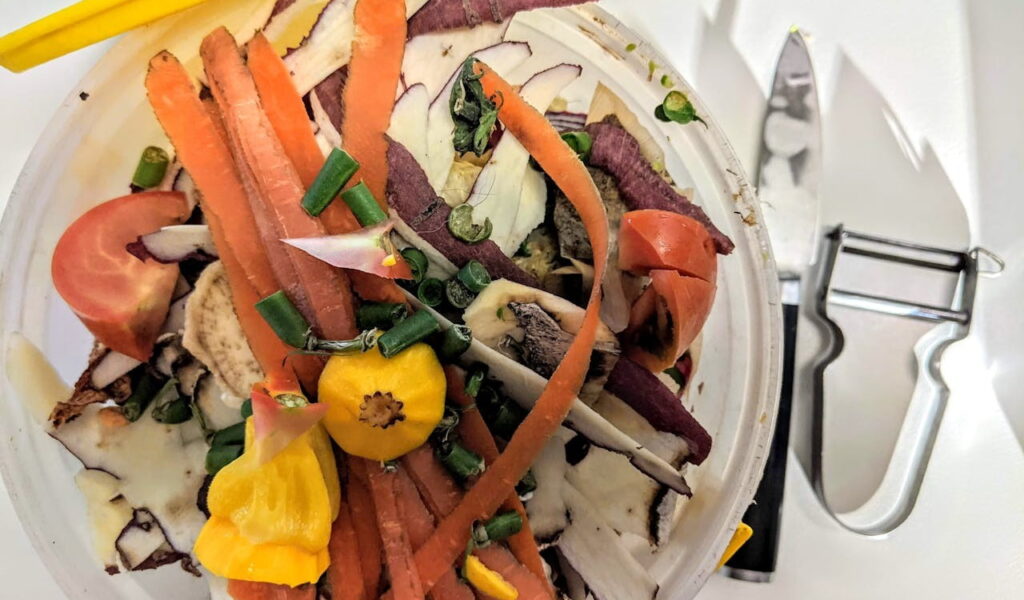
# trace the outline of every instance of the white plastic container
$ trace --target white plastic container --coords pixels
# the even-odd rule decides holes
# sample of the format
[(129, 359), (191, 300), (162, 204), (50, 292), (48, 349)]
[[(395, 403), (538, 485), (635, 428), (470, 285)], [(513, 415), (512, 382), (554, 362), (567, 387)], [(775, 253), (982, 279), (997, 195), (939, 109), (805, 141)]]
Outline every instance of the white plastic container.
[[(666, 152), (666, 166), (680, 187), (690, 187), (713, 221), (736, 242), (736, 252), (720, 261), (718, 297), (705, 330), (698, 368), (686, 403), (714, 436), (714, 447), (706, 463), (687, 472), (696, 496), (685, 507), (670, 542), (650, 560), (650, 568), (661, 583), (660, 599), (692, 599), (713, 570), (739, 519), (752, 498), (767, 452), (777, 406), (780, 321), (774, 265), (755, 199), (737, 160), (710, 113), (665, 59), (600, 8), (587, 7), (537, 11), (516, 17), (508, 37), (530, 41), (535, 54), (524, 70), (564, 61), (582, 64), (584, 76), (571, 90), (585, 96), (598, 79), (627, 102)], [(202, 35), (223, 22), (240, 37), (246, 38), (270, 3), (221, 0), (127, 35), (84, 79), (60, 109), (35, 148), (17, 184), (0, 227), (0, 363), (7, 364), (9, 334), (19, 331), (44, 351), (65, 381), (73, 382), (83, 367), (92, 340), (52, 288), (49, 265), (53, 247), (66, 226), (89, 207), (125, 192), (140, 149), (151, 144), (169, 147), (146, 101), (142, 80), (149, 57), (166, 47), (198, 71), (197, 51)], [(148, 573), (109, 577), (93, 555), (83, 501), (72, 477), (82, 466), (39, 426), (4, 375), (0, 409), (0, 468), (18, 514), (34, 546), (70, 599), (196, 599), (208, 596), (205, 583), (172, 566)], [(708, 127), (657, 122), (652, 113), (667, 92), (658, 80), (665, 73), (691, 98)], [(648, 78), (649, 61), (659, 66), (656, 77)]]

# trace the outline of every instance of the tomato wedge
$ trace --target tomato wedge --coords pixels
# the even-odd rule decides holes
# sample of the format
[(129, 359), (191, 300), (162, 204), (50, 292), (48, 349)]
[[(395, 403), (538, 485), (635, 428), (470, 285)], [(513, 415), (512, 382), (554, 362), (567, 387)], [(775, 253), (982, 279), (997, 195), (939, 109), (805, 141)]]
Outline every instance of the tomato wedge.
[(658, 210), (638, 210), (625, 213), (622, 217), (619, 234), (619, 268), (626, 271), (645, 274), (651, 269), (669, 269), (713, 283), (717, 272), (717, 257), (714, 242), (704, 226), (692, 218), (673, 212)]
[(630, 322), (625, 334), (631, 343), (625, 355), (656, 373), (673, 366), (701, 331), (713, 304), (716, 288), (714, 284), (695, 277), (685, 276), (674, 270), (657, 269), (650, 272), (651, 284), (634, 304), (630, 316)]
[(93, 208), (77, 219), (64, 233), (55, 248), (51, 264), (52, 279), (58, 292), (85, 325), (99, 341), (112, 349), (142, 361), (147, 360), (166, 316), (179, 272), (177, 264), (162, 264), (152, 260), (142, 261), (126, 251), (126, 245), (162, 227), (182, 223), (187, 219), (189, 212), (184, 195), (177, 192), (145, 192), (113, 199)]

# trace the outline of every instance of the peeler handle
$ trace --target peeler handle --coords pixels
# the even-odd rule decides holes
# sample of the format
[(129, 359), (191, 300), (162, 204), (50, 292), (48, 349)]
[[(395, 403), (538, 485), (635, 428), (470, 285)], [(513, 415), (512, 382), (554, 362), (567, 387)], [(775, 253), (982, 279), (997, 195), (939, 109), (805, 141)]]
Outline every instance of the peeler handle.
[[(753, 529), (753, 536), (726, 564), (729, 576), (735, 579), (757, 582), (769, 582), (776, 567), (781, 528), (782, 508), (786, 473), (791, 412), (794, 381), (797, 329), (800, 309), (798, 304), (783, 304), (783, 353), (782, 376), (780, 399), (774, 434), (764, 472), (753, 501), (742, 520)], [(792, 282), (782, 282), (784, 286)]]

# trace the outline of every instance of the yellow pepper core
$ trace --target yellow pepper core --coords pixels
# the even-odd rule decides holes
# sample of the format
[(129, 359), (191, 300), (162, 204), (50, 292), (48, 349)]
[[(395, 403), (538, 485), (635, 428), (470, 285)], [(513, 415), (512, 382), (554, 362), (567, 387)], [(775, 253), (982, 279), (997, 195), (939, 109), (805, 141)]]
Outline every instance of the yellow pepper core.
[(319, 380), (319, 401), (330, 406), (323, 423), (333, 439), (347, 453), (377, 461), (392, 460), (422, 445), (443, 417), (446, 389), (446, 381), (442, 367), (433, 350), (425, 344), (418, 343), (390, 358), (385, 358), (376, 347), (366, 352), (333, 356), (328, 362)]
[(466, 559), (463, 569), (464, 577), (473, 587), (483, 594), (496, 600), (517, 600), (520, 592), (499, 573), (488, 568), (480, 559), (473, 555), (469, 555)]
[(251, 417), (246, 424), (246, 450), (242, 456), (219, 471), (209, 488), (208, 503), (211, 517), (201, 530), (194, 549), (198, 560), (214, 574), (231, 579), (272, 583), (294, 586), (317, 581), (329, 564), (327, 548), (332, 523), (340, 507), (340, 489), (334, 457), (327, 435), (319, 425), (297, 438), (267, 463), (260, 464), (251, 448), (254, 421)]

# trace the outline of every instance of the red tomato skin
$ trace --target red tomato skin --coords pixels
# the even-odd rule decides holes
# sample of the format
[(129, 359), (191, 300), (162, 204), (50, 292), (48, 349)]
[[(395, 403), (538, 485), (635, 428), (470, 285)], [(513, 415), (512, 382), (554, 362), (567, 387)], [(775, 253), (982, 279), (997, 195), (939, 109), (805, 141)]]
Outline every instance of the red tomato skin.
[[(698, 278), (686, 276), (672, 270), (652, 270), (650, 274), (651, 284), (634, 304), (631, 312), (629, 325), (624, 335), (632, 341), (626, 352), (628, 357), (656, 373), (671, 367), (693, 342), (699, 334), (712, 308), (716, 291), (716, 285)], [(671, 326), (658, 320), (656, 331), (666, 331), (667, 343), (656, 351), (652, 351), (649, 340), (640, 340), (640, 336), (651, 335), (644, 328), (651, 318), (657, 318), (659, 310), (671, 316)]]
[(619, 269), (643, 275), (653, 269), (670, 269), (714, 284), (717, 272), (717, 257), (714, 242), (705, 227), (693, 219), (676, 213), (659, 210), (638, 210), (625, 213), (622, 218), (618, 237), (619, 259)]
[(177, 264), (162, 264), (152, 260), (141, 261), (126, 251), (126, 245), (162, 227), (182, 223), (188, 218), (188, 207), (184, 195), (178, 192), (141, 192), (107, 201), (89, 210), (68, 227), (56, 245), (51, 263), (51, 273), (55, 288), (97, 340), (112, 349), (142, 361), (148, 359), (167, 313), (179, 271)]

